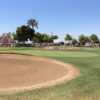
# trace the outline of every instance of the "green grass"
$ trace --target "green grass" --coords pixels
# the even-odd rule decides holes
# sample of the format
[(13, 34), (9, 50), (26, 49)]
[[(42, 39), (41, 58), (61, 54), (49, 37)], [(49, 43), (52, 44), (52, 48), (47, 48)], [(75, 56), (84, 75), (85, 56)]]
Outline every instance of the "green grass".
[(70, 57), (81, 57), (79, 58), (84, 57), (96, 57), (99, 55), (96, 53), (92, 52), (88, 52), (84, 51), (86, 52), (78, 51), (75, 52), (71, 51), (67, 51), (69, 52), (63, 51), (64, 52), (60, 51), (54, 51), (56, 50), (51, 51), (45, 50), (41, 50), (30, 48), (29, 49), (25, 48), (11, 48), (13, 49), (7, 48), (8, 49), (1, 48), (0, 51), (3, 52), (1, 51), (6, 52), (20, 53), (23, 54), (29, 54), (37, 56), (51, 57), (59, 57), (57, 58), (61, 57), (59, 58)]
[(81, 73), (79, 77), (73, 80), (63, 84), (47, 88), (30, 91), (28, 91), (21, 93), (14, 94), (8, 95), (2, 95), (0, 96), (0, 100), (100, 100), (100, 49), (84, 49), (84, 48), (80, 50), (74, 51), (56, 51), (38, 50), (34, 48), (0, 48), (0, 52), (11, 52), (35, 55), (39, 56), (43, 56), (59, 60), (60, 61), (67, 63), (71, 63), (75, 65), (78, 69), (79, 68)]

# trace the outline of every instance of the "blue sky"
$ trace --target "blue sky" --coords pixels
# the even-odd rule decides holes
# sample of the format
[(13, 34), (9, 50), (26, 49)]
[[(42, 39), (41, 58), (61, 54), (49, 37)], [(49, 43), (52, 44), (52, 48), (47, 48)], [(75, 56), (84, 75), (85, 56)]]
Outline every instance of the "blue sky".
[(0, 0), (0, 34), (1, 34), (5, 32), (11, 32), (16, 31), (17, 26), (19, 26), (25, 24), (26, 24), (27, 20), (31, 18), (34, 18), (38, 20), (39, 22), (39, 28), (37, 31), (50, 33), (51, 32), (56, 33), (62, 39), (65, 33), (69, 33), (76, 37), (76, 36), (82, 34), (80, 33), (84, 33), (88, 35), (92, 33), (95, 33), (100, 36), (100, 0)]

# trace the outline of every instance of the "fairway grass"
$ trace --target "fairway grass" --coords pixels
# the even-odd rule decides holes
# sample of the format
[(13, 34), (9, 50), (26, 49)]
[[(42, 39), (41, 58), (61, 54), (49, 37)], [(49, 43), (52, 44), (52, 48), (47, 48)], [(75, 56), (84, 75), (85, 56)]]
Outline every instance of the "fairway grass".
[(7, 52), (31, 54), (33, 55), (49, 57), (66, 63), (71, 63), (78, 67), (80, 71), (81, 72), (80, 77), (71, 81), (70, 82), (48, 88), (44, 88), (31, 91), (26, 91), (26, 92), (9, 95), (2, 95), (2, 93), (1, 92), (0, 100), (100, 100), (100, 49), (86, 50), (86, 49), (78, 51), (49, 51), (37, 50), (32, 48), (26, 49), (22, 48), (18, 49), (19, 48), (11, 49), (7, 49), (3, 48), (2, 51), (0, 48), (0, 52)]
[(57, 58), (62, 57), (60, 58), (67, 57), (75, 57), (73, 58), (77, 57), (81, 58), (82, 57), (97, 57), (98, 55), (97, 53), (86, 51), (88, 52), (84, 51), (86, 52), (78, 51), (74, 52), (76, 51), (72, 52), (74, 51), (54, 51), (56, 50), (51, 51), (47, 50), (43, 50), (29, 49), (30, 50), (26, 49), (6, 49), (8, 50), (2, 49), (4, 50), (0, 49), (0, 52), (3, 52), (1, 51), (6, 52), (17, 53), (24, 54), (28, 54), (38, 56), (51, 57), (59, 57)]

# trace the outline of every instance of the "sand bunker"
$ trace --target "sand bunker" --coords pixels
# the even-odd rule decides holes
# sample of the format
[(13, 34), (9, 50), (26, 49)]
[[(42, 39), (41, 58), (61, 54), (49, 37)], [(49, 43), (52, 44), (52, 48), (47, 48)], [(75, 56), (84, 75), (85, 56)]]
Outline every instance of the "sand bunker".
[(74, 67), (73, 66), (69, 64), (65, 64), (61, 62), (54, 60), (44, 58), (40, 57), (32, 56), (21, 55), (11, 54), (0, 54), (0, 91), (11, 91), (15, 92), (16, 91), (20, 91), (34, 89), (44, 87), (50, 86), (61, 83), (61, 82), (73, 79), (74, 78), (79, 75), (79, 70)]

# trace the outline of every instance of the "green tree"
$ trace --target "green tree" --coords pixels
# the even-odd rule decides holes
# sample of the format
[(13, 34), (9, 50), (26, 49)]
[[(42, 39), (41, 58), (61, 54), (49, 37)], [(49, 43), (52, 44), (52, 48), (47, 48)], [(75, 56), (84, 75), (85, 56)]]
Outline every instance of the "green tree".
[(27, 25), (34, 30), (34, 28), (38, 28), (38, 21), (34, 19), (30, 19), (27, 21)]
[(73, 38), (72, 43), (74, 45), (78, 44), (78, 42), (75, 38), (74, 40)]
[(58, 36), (53, 34), (50, 36), (49, 35), (50, 41), (50, 42), (54, 42), (54, 40), (58, 39)]
[(46, 42), (45, 43), (49, 41), (49, 38), (47, 34), (43, 33), (44, 34), (37, 32), (33, 38), (34, 43), (35, 42), (42, 43)]
[(79, 41), (81, 45), (86, 45), (84, 44), (90, 41), (89, 37), (86, 36), (82, 34), (79, 36)]
[(49, 35), (44, 33), (45, 34), (41, 34), (42, 42), (47, 43), (49, 43), (51, 38), (50, 39)]
[(41, 33), (37, 32), (33, 37), (33, 41), (37, 43), (38, 43), (42, 42), (42, 38)]
[(58, 38), (58, 36), (56, 35), (49, 35), (45, 33), (41, 33), (37, 32), (33, 38), (33, 41), (37, 42), (41, 43), (39, 42), (44, 43), (53, 43), (54, 40)]
[(65, 41), (71, 41), (72, 40), (72, 36), (70, 34), (66, 34), (65, 39)]
[(99, 43), (100, 42), (98, 36), (96, 34), (92, 34), (90, 37), (91, 42), (94, 43)]
[(22, 25), (22, 26), (17, 28), (16, 33), (16, 39), (19, 41), (27, 41), (28, 39), (32, 40), (34, 35), (35, 35), (35, 31), (28, 26)]

